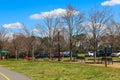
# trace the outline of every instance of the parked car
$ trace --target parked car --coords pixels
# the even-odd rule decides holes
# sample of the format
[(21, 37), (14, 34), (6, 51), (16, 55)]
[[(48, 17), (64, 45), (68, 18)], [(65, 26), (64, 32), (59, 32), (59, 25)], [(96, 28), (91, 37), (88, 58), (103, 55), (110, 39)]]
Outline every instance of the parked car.
[(35, 54), (35, 58), (45, 58), (49, 57), (49, 54), (47, 53), (40, 53), (36, 55)]
[(114, 57), (120, 57), (120, 51), (119, 49), (116, 53), (112, 53), (111, 56)]
[[(70, 52), (64, 52), (62, 53), (64, 57), (70, 57)], [(77, 53), (73, 52), (72, 53), (72, 57), (77, 57), (78, 56)]]
[(109, 48), (107, 51), (107, 53), (105, 53), (105, 50), (98, 50), (96, 53), (97, 58), (98, 57), (102, 56), (106, 56), (104, 55), (107, 54), (107, 56), (111, 56), (112, 52)]
[(85, 57), (93, 57), (94, 55), (94, 53), (90, 51), (85, 53)]
[(52, 56), (54, 58), (62, 57), (64, 55), (60, 53), (53, 53)]
[(72, 53), (72, 57), (77, 57), (79, 55), (77, 53), (73, 52)]
[(70, 57), (69, 52), (62, 52), (62, 53), (64, 57), (69, 57), (69, 55)]

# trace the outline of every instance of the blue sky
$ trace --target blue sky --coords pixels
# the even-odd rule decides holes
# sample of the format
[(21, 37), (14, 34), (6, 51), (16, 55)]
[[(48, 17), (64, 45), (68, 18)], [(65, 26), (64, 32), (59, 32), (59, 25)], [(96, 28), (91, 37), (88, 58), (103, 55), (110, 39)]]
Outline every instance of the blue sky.
[(105, 6), (109, 6), (109, 7), (113, 8), (114, 11), (118, 11), (120, 7), (120, 0), (108, 0), (110, 1), (106, 0), (0, 0), (0, 26), (7, 25), (12, 26), (9, 24), (13, 24), (14, 27), (11, 28), (13, 29), (18, 26), (15, 26), (16, 24), (19, 25), (18, 28), (22, 25), (19, 23), (21, 23), (28, 27), (26, 28), (32, 29), (36, 24), (40, 22), (40, 20), (38, 19), (31, 19), (30, 16), (36, 14), (40, 14), (42, 12), (47, 12), (51, 11), (55, 9), (64, 9), (66, 8), (66, 4), (70, 4), (74, 6), (75, 8), (80, 10), (83, 11), (87, 11), (91, 8), (95, 6), (93, 5), (97, 5), (101, 7)]

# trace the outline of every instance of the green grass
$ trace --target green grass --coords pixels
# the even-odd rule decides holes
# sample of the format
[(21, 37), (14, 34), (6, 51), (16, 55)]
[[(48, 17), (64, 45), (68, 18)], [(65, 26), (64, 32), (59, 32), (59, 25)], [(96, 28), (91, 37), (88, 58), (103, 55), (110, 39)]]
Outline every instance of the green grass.
[(117, 61), (115, 60), (120, 61), (120, 58), (118, 57), (113, 57), (113, 60)]
[(54, 62), (47, 62), (33, 61), (35, 62), (31, 61), (26, 61), (20, 60), (22, 61), (0, 61), (0, 64), (5, 67), (6, 67), (11, 70), (13, 70), (19, 72), (28, 76), (34, 80), (119, 80), (120, 78), (120, 69), (116, 68), (107, 68), (103, 67), (93, 66), (82, 64), (70, 63)]

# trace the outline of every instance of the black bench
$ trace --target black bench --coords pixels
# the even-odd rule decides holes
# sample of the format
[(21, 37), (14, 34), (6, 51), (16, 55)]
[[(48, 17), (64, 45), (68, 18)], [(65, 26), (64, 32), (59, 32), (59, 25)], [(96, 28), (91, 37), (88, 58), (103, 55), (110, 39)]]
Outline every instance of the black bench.
[(106, 60), (108, 64), (112, 63), (113, 65), (113, 61), (111, 57), (106, 58), (104, 57), (101, 58), (101, 64), (104, 60), (105, 63)]
[(76, 59), (77, 61), (80, 60), (82, 61), (80, 62), (84, 61), (85, 63), (85, 57), (81, 56), (77, 56)]

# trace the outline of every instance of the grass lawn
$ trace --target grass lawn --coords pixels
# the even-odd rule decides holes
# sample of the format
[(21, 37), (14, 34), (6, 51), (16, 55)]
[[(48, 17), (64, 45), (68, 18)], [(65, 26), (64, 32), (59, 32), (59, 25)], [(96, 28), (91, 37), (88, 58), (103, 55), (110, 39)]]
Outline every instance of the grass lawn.
[(120, 58), (118, 57), (113, 57), (113, 60), (117, 61), (115, 60), (120, 61)]
[(18, 61), (14, 61), (10, 60), (12, 61), (0, 61), (0, 65), (1, 65), (8, 68), (8, 69), (13, 70), (19, 72), (28, 76), (34, 80), (119, 80), (120, 78), (120, 69), (116, 68), (108, 68), (96, 66), (92, 66), (83, 64), (71, 63), (54, 62), (47, 62), (33, 61), (35, 62), (31, 61), (24, 61), (22, 60)]

